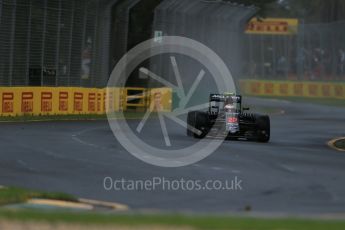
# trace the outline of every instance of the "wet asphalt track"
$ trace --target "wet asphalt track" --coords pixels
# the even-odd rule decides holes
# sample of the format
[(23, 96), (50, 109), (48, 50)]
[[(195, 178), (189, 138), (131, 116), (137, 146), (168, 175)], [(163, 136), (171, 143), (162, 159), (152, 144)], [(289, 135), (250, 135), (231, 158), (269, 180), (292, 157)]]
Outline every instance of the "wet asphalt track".
[[(271, 143), (265, 144), (237, 141), (227, 141), (211, 156), (196, 164), (186, 167), (171, 169), (157, 167), (145, 164), (127, 153), (114, 138), (106, 121), (80, 122), (3, 123), (0, 124), (0, 184), (71, 193), (86, 198), (119, 202), (128, 204), (132, 209), (139, 210), (193, 211), (200, 212), (235, 212), (244, 210), (247, 205), (254, 211), (259, 212), (297, 214), (345, 213), (345, 154), (331, 149), (325, 143), (334, 137), (345, 136), (345, 109), (272, 100), (250, 99), (252, 103), (285, 110), (285, 115), (271, 115), (272, 134)], [(163, 177), (171, 180), (188, 179), (205, 181), (210, 179), (219, 180), (232, 180), (237, 176), (242, 182), (242, 191), (164, 191), (160, 189), (153, 191), (106, 191), (103, 187), (103, 179), (108, 176), (118, 180), (122, 178), (136, 180)], [(197, 140), (185, 137), (185, 130), (174, 125), (169, 125), (169, 132), (174, 146), (191, 144)], [(161, 132), (159, 126), (152, 126), (158, 121), (150, 120), (151, 128), (147, 136), (147, 142), (160, 143)]]

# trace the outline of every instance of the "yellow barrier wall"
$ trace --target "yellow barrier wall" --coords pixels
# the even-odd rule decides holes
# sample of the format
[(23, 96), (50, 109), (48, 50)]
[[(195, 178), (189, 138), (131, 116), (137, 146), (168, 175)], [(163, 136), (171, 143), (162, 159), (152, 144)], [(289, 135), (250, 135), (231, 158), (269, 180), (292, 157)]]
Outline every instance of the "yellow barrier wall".
[(154, 89), (151, 89), (150, 92), (150, 106), (149, 104), (150, 111), (155, 111), (155, 112), (159, 111), (164, 112), (170, 112), (172, 109), (172, 89), (170, 88), (158, 88)]
[[(27, 115), (31, 116), (48, 115), (67, 115), (90, 114), (103, 114), (107, 111), (120, 111), (122, 108), (121, 104), (126, 96), (122, 94), (126, 91), (120, 88), (113, 88), (110, 90), (104, 89), (88, 88), (66, 87), (0, 87), (0, 116), (20, 116)], [(172, 96), (171, 89), (163, 88), (157, 89), (149, 89), (148, 91), (156, 93), (159, 92), (164, 96), (162, 100), (162, 110), (167, 111), (171, 111), (171, 100)]]
[(310, 82), (276, 81), (252, 80), (241, 80), (240, 83), (241, 92), (246, 95), (261, 96), (270, 96), (293, 97), (321, 98), (338, 99), (345, 99), (345, 83), (337, 83), (315, 82)]

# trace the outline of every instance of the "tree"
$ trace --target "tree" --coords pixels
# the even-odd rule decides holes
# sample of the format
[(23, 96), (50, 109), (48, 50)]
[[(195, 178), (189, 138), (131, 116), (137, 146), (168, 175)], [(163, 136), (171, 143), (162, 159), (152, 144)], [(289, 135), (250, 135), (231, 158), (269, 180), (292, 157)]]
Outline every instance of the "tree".
[(277, 0), (273, 6), (276, 9), (270, 13), (274, 16), (279, 16), (294, 17), (298, 18), (303, 19), (308, 23), (332, 22), (335, 21), (345, 20), (345, 0), (312, 0), (314, 1), (306, 0)]
[(225, 1), (232, 2), (240, 4), (243, 4), (247, 6), (254, 6), (258, 8), (258, 12), (257, 16), (262, 17), (266, 17), (268, 14), (270, 10), (270, 5), (273, 3), (277, 2), (277, 0), (223, 0)]

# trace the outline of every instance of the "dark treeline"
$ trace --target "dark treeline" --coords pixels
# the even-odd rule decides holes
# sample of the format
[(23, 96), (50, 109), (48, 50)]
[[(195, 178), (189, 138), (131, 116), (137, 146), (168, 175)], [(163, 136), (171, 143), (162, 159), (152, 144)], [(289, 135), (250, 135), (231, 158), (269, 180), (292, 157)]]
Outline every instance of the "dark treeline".
[(286, 17), (303, 19), (307, 23), (326, 23), (338, 21), (345, 20), (345, 0), (230, 0), (228, 1), (240, 3), (248, 5), (255, 5), (260, 8), (259, 15), (260, 16)]

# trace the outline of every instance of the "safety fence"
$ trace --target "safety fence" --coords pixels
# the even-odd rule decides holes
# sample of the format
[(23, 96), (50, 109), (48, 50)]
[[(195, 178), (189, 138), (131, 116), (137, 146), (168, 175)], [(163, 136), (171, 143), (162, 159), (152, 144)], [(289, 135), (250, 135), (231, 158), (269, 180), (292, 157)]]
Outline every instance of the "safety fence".
[(254, 33), (246, 33), (245, 39), (246, 45), (243, 51), (245, 56), (246, 62), (244, 68), (243, 75), (251, 79), (265, 80), (293, 80), (316, 81), (345, 80), (345, 47), (344, 43), (345, 35), (345, 21), (339, 21), (330, 23), (314, 24), (305, 24), (302, 19), (295, 25), (290, 27), (291, 23), (294, 19), (277, 19), (284, 28), (284, 23), (288, 26), (286, 31), (276, 32), (274, 24), (277, 22), (270, 19), (262, 22), (258, 30)]
[(172, 90), (169, 88), (154, 88), (150, 89), (140, 88), (106, 88), (102, 89), (92, 88), (62, 87), (0, 87), (0, 116), (30, 116), (53, 115), (70, 115), (93, 114), (104, 114), (108, 111), (112, 112), (127, 111), (140, 111), (148, 109), (155, 111), (159, 111), (166, 112), (171, 111), (172, 97)]
[(110, 60), (110, 39), (111, 9), (116, 0), (1, 0), (0, 2), (0, 86), (31, 86), (88, 87), (104, 87), (107, 83), (109, 72), (112, 68), (108, 64)]
[(313, 98), (336, 99), (345, 99), (345, 83), (336, 83), (314, 82), (286, 81), (275, 81), (253, 80), (244, 80), (240, 81), (241, 94), (256, 96), (268, 96), (291, 97), (300, 97)]

